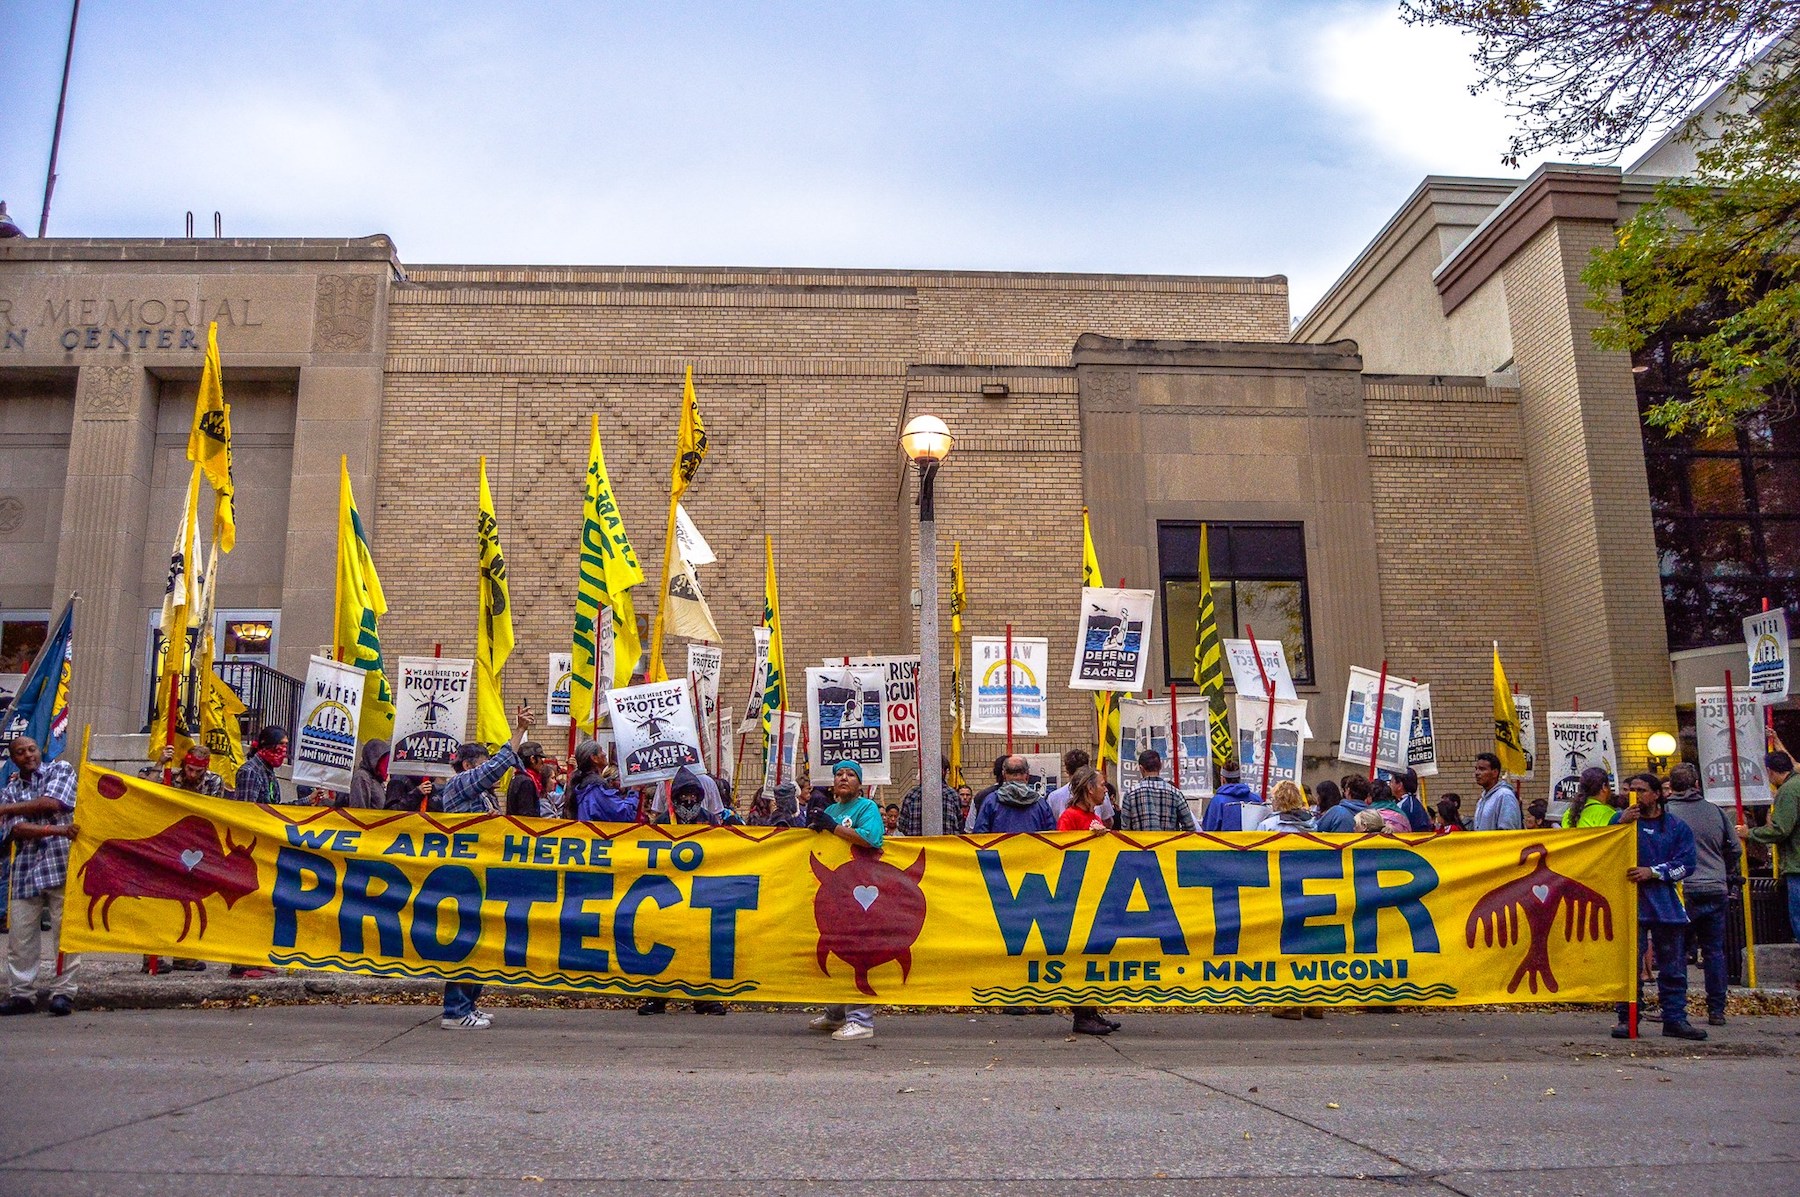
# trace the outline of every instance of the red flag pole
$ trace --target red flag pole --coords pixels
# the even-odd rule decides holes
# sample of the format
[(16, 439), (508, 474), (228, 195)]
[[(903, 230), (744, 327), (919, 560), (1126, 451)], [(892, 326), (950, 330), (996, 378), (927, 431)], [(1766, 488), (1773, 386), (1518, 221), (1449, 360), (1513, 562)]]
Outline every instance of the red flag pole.
[(1268, 798), (1268, 784), (1271, 765), (1273, 728), (1275, 717), (1275, 692), (1261, 660), (1260, 653), (1252, 627), (1246, 623), (1246, 632), (1250, 641), (1259, 676), (1264, 687), (1268, 702), (1266, 721), (1261, 790), (1261, 800), (1266, 802)]
[(1733, 790), (1738, 826), (1745, 826), (1745, 818), (1742, 794), (1739, 748), (1736, 724), (1733, 680), (1731, 671), (1727, 670), (1725, 674), (1725, 684), (1728, 730), (1728, 742), (1731, 755)]
[[(179, 701), (179, 675), (171, 674), (166, 716), (165, 745), (173, 747), (177, 728), (177, 708)], [(163, 785), (172, 785), (173, 773), (172, 757), (170, 762), (163, 767)]]
[(778, 723), (778, 731), (776, 745), (776, 759), (775, 784), (778, 788), (782, 781), (783, 760), (785, 745), (785, 726), (787, 714), (787, 706), (785, 700), (780, 707)]
[[(1373, 718), (1374, 718), (1368, 779), (1374, 781), (1379, 750), (1379, 743), (1382, 727), (1385, 687), (1388, 670), (1388, 661), (1384, 658), (1381, 666)], [(1409, 729), (1402, 729), (1402, 735)]]
[(1170, 741), (1173, 783), (1178, 792), (1181, 788), (1180, 741), (1177, 696), (1178, 685), (1172, 680), (1169, 687), (1170, 725), (1171, 737)]
[(1006, 666), (1005, 670), (1006, 728), (1006, 749), (1009, 756), (1013, 754), (1014, 743), (1013, 714), (1013, 656), (1012, 625), (1008, 622), (1005, 633), (1005, 648)]

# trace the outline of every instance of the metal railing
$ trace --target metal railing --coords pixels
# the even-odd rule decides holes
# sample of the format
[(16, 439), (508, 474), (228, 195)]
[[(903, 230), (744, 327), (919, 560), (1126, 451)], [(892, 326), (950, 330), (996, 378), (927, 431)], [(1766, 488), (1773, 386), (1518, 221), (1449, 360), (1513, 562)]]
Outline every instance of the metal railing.
[(303, 682), (261, 663), (244, 661), (217, 662), (215, 668), (221, 679), (235, 691), (247, 709), (241, 719), (246, 740), (253, 739), (264, 726), (278, 725), (292, 733), (299, 721)]

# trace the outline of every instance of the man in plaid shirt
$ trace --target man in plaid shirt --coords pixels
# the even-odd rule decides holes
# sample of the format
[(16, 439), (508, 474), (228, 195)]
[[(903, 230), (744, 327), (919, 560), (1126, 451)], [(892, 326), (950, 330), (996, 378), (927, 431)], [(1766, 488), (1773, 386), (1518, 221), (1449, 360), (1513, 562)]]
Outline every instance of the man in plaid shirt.
[(1129, 831), (1198, 831), (1191, 808), (1184, 795), (1160, 777), (1163, 761), (1159, 753), (1152, 749), (1146, 749), (1138, 754), (1138, 764), (1143, 780), (1124, 795), (1120, 809), (1119, 829)]
[[(15, 773), (0, 792), (0, 844), (12, 857), (9, 903), (8, 962), (9, 995), (0, 1005), (0, 1015), (34, 1013), (41, 954), (40, 922), (46, 907), (50, 914), (52, 934), (59, 944), (70, 842), (75, 833), (71, 820), (76, 800), (76, 772), (66, 761), (43, 762), (37, 742), (21, 735), (8, 748)], [(59, 1017), (72, 1013), (80, 956), (63, 956), (52, 986), (48, 1013)]]
[[(948, 759), (942, 759), (943, 783), (940, 791), (943, 825), (942, 835), (956, 835), (962, 830), (964, 819), (959, 792), (950, 782)], [(903, 836), (923, 836), (922, 785), (916, 785), (904, 796), (898, 816), (896, 834)]]

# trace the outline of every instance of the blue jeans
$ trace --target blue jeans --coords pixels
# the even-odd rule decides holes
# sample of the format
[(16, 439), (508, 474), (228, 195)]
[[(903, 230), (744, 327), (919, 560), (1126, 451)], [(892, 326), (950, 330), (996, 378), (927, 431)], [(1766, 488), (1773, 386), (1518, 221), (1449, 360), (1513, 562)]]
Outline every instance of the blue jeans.
[(1800, 874), (1787, 874), (1784, 879), (1786, 888), (1788, 910), (1792, 934), (1796, 940), (1800, 942)]
[(1731, 909), (1726, 896), (1722, 894), (1685, 894), (1689, 918), (1688, 943), (1699, 948), (1704, 975), (1708, 1015), (1721, 1016), (1725, 1013), (1728, 987), (1727, 924)]
[[(1687, 993), (1686, 924), (1639, 923), (1638, 954), (1640, 960), (1647, 942), (1654, 946), (1657, 968), (1657, 989), (1664, 1027), (1688, 1022), (1686, 1007)], [(1620, 1003), (1617, 1008), (1618, 1019), (1623, 1024), (1628, 1018), (1628, 1004)], [(1641, 1005), (1641, 980), (1637, 985)]]
[(869, 1027), (873, 1027), (873, 1006), (828, 1005), (825, 1012), (827, 1017), (835, 1021), (859, 1025)]
[(447, 1018), (460, 1019), (472, 1013), (484, 988), (481, 984), (446, 982), (444, 990), (443, 1007), (443, 1016)]

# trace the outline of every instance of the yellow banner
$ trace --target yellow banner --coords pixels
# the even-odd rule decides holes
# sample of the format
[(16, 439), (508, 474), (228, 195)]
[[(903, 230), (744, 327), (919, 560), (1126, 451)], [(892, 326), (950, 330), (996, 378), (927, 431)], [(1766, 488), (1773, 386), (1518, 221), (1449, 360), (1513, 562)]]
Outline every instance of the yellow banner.
[(86, 765), (81, 775), (63, 941), (65, 950), (188, 954), (208, 959), (641, 995), (802, 1002), (874, 1000), (888, 1004), (1435, 1004), (1623, 1000), (1635, 969), (1634, 828), (1399, 836), (1218, 835), (1082, 833), (891, 840), (881, 855), (857, 854), (838, 836), (776, 828), (663, 828), (479, 815), (449, 816), (352, 809), (267, 807), (210, 799)]

